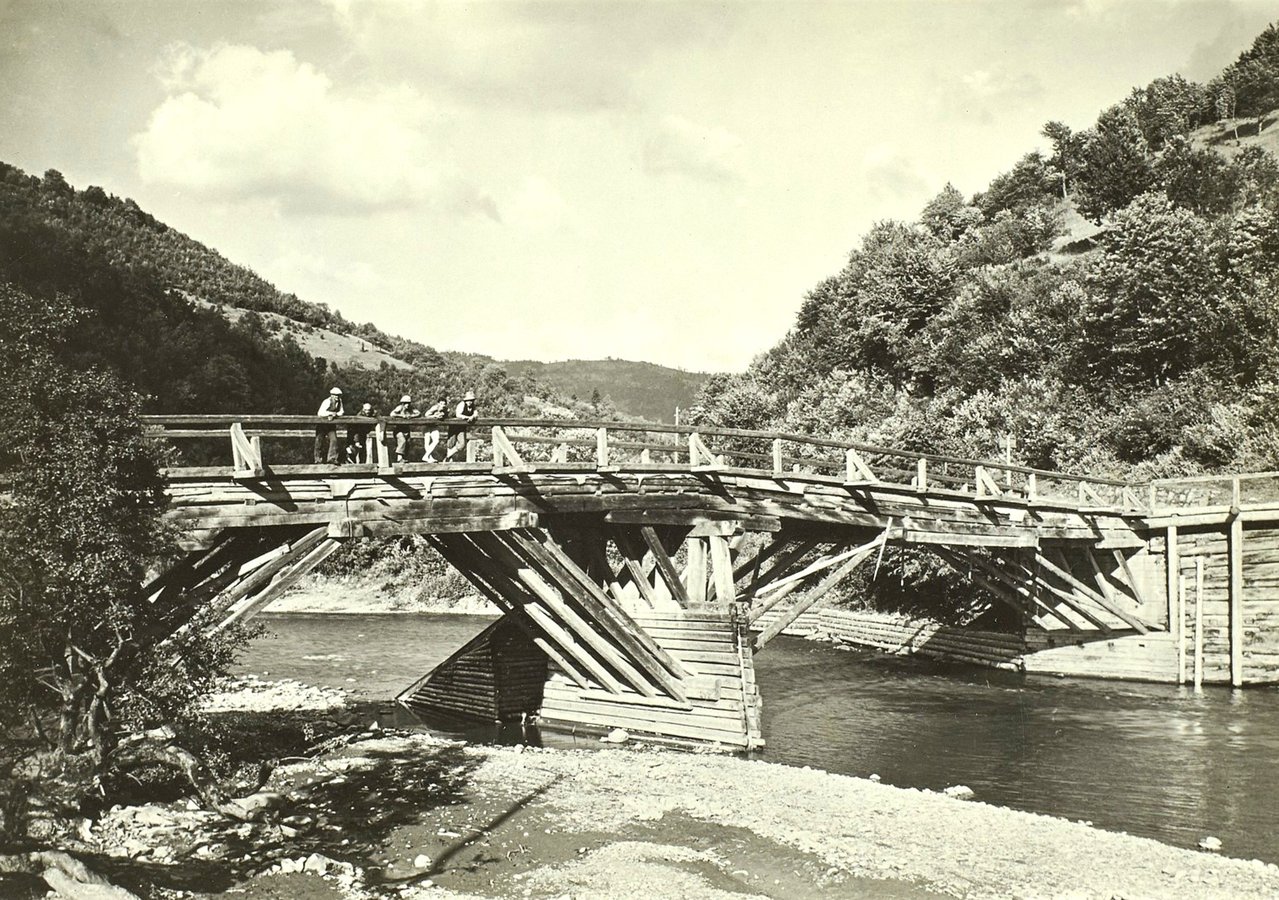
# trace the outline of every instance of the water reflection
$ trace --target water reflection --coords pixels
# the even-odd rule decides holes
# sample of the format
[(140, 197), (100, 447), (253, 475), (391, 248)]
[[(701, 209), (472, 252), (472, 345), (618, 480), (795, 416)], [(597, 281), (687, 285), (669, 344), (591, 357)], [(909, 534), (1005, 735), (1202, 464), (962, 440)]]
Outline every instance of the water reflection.
[[(1025, 810), (1062, 816), (1189, 847), (1210, 833), (1222, 839), (1227, 854), (1279, 862), (1279, 784), (1270, 771), (1279, 754), (1279, 691), (1206, 689), (1202, 694), (1172, 686), (1022, 676), (1002, 671), (895, 658), (866, 651), (845, 651), (796, 639), (777, 638), (756, 660), (764, 703), (765, 759), (856, 775), (878, 774), (887, 784), (932, 789), (965, 783), (980, 800)], [(243, 661), (246, 671), (350, 689), (366, 699), (390, 698), (487, 625), (491, 619), (467, 616), (333, 616), (295, 614), (267, 618), (275, 636), (258, 641)], [(473, 740), (546, 743), (559, 746), (599, 746), (595, 738), (542, 733), (515, 724), (500, 732), (439, 718), (430, 727)], [(379, 714), (407, 724), (407, 714), (388, 710)]]

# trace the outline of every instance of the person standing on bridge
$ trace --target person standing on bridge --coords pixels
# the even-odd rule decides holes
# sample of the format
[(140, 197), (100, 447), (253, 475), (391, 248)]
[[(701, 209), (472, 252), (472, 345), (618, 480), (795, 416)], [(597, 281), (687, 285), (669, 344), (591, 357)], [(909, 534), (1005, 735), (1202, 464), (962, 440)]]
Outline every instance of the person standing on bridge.
[[(372, 429), (372, 423), (358, 422), (348, 426), (347, 437), (346, 462), (360, 464), (367, 462), (368, 457), (367, 450), (368, 435)], [(374, 418), (375, 414), (371, 403), (365, 402), (357, 415), (362, 418)]]
[(459, 422), (448, 425), (448, 435), (449, 447), (445, 458), (448, 459), (460, 454), (464, 454), (468, 426), (477, 419), (476, 396), (473, 391), (467, 391), (455, 409), (455, 418)]
[[(400, 463), (405, 462), (408, 444), (411, 438), (411, 430), (407, 424), (397, 424), (393, 430), (395, 441), (395, 462)], [(420, 417), (422, 412), (413, 406), (411, 395), (406, 394), (401, 397), (400, 403), (391, 410), (390, 417), (406, 419)]]
[(437, 402), (424, 412), (424, 418), (437, 421), (427, 426), (424, 439), (425, 445), (423, 457), (423, 462), (433, 462), (440, 461), (443, 449), (441, 445), (441, 427), (439, 423), (447, 417), (448, 411), (448, 404), (446, 395), (441, 393)]
[[(328, 463), (334, 465), (339, 464), (339, 449), (336, 424), (319, 424), (316, 428), (314, 458), (315, 464)], [(332, 419), (345, 415), (344, 414), (341, 388), (333, 387), (329, 395), (320, 406), (316, 415)]]

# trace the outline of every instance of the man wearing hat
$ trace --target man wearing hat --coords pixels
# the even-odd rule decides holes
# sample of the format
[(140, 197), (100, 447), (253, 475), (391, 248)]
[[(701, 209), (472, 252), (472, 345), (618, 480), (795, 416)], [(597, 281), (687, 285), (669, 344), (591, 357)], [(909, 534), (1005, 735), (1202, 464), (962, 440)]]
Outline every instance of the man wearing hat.
[[(395, 462), (401, 463), (406, 460), (407, 446), (411, 436), (410, 428), (405, 424), (395, 426), (393, 430), (395, 441)], [(408, 393), (401, 397), (400, 403), (391, 410), (390, 417), (407, 419), (421, 417), (421, 411), (412, 406), (412, 398)]]
[(466, 434), (468, 426), (477, 419), (476, 398), (474, 391), (468, 390), (457, 406), (455, 412), (455, 419), (460, 422), (448, 426), (448, 434), (449, 448), (445, 459), (452, 458), (463, 453), (466, 442)]
[[(369, 433), (373, 430), (373, 422), (356, 422), (348, 426), (347, 437), (346, 460), (351, 463), (363, 464), (368, 461), (367, 445)], [(365, 402), (357, 415), (364, 419), (371, 419), (376, 416), (371, 403)]]
[[(339, 463), (339, 448), (336, 424), (319, 424), (316, 429), (314, 460), (317, 465), (326, 462), (335, 465)], [(320, 405), (317, 415), (331, 419), (345, 415), (344, 413), (341, 388), (333, 387), (329, 395)]]

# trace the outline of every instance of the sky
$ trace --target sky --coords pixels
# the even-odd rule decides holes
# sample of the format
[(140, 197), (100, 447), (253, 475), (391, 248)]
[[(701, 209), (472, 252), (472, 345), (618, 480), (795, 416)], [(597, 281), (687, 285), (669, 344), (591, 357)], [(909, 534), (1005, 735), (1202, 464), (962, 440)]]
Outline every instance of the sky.
[(408, 2), (404, 0), (0, 0), (0, 159), (36, 174), (56, 168), (78, 189), (97, 183), (301, 298), (443, 350), (480, 352), (502, 359), (627, 358), (701, 371), (740, 370), (783, 337), (807, 291), (839, 270), (867, 227), (884, 218), (911, 219), (949, 182), (971, 195), (1027, 152), (1048, 146), (1038, 131), (1051, 119), (1082, 129), (1134, 87), (1174, 72), (1205, 81), (1233, 59), (1279, 12), (1272, 0), (866, 0), (862, 2)]

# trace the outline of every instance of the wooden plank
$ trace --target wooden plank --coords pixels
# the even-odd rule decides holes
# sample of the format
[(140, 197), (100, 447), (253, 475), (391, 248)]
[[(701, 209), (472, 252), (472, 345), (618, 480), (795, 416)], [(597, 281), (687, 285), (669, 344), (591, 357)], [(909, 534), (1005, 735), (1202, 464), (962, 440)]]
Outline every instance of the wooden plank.
[(754, 639), (753, 652), (759, 652), (778, 634), (782, 632), (787, 626), (819, 601), (848, 575), (873, 554), (882, 540), (886, 539), (886, 535), (863, 546), (861, 554), (847, 560), (810, 592), (808, 596), (788, 610)]
[(705, 603), (707, 599), (707, 557), (706, 538), (689, 537), (685, 543), (687, 562), (683, 579), (688, 596), (691, 603)]
[(341, 541), (326, 537), (304, 557), (290, 568), (280, 574), (278, 578), (259, 593), (247, 598), (230, 613), (226, 618), (213, 628), (214, 633), (219, 632), (237, 622), (246, 620), (261, 611), (322, 562), (341, 545)]
[(671, 559), (661, 541), (654, 528), (648, 525), (640, 527), (640, 533), (649, 549), (650, 553), (656, 564), (657, 570), (663, 582), (673, 597), (680, 606), (687, 608), (690, 604), (689, 597)]

